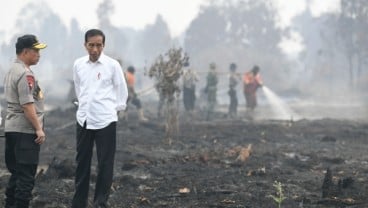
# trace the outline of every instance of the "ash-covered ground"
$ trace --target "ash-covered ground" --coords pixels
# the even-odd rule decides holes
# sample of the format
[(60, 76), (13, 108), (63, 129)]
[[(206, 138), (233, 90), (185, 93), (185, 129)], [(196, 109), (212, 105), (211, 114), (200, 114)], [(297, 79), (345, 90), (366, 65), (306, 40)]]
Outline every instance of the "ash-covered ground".
[[(282, 208), (314, 207), (368, 207), (368, 156), (367, 152), (368, 136), (368, 122), (365, 118), (366, 108), (356, 108), (356, 118), (330, 117), (317, 114), (313, 117), (297, 120), (279, 120), (268, 117), (269, 109), (263, 105), (258, 108), (258, 117), (251, 121), (242, 118), (244, 113), (240, 107), (238, 119), (227, 119), (226, 114), (226, 107), (218, 108), (214, 119), (210, 122), (202, 119), (203, 112), (198, 108), (194, 119), (188, 119), (181, 112), (179, 132), (170, 146), (165, 141), (164, 119), (156, 118), (156, 103), (146, 104), (145, 112), (150, 121), (142, 123), (138, 122), (134, 107), (130, 108), (128, 123), (122, 120), (118, 122), (118, 137), (115, 168), (115, 177), (109, 202), (111, 207), (122, 208), (166, 207), (173, 208), (241, 207), (254, 208), (265, 208), (278, 207), (277, 201), (270, 196), (277, 196), (278, 192), (274, 185), (275, 181), (281, 182), (284, 199), (281, 204)], [(41, 208), (69, 208), (74, 190), (75, 126), (75, 108), (60, 108), (48, 112), (46, 118), (46, 131), (48, 139), (42, 147), (40, 169), (35, 186), (32, 207)], [(0, 167), (0, 208), (4, 205), (4, 190), (9, 176), (2, 156)], [(0, 156), (4, 154), (4, 139), (0, 137)], [(90, 201), (94, 190), (94, 170), (90, 188)], [(300, 114), (307, 114), (304, 106), (295, 110)], [(315, 108), (309, 108), (308, 112), (311, 116)], [(328, 113), (331, 108), (326, 108), (324, 113)], [(96, 161), (91, 169), (95, 170)]]

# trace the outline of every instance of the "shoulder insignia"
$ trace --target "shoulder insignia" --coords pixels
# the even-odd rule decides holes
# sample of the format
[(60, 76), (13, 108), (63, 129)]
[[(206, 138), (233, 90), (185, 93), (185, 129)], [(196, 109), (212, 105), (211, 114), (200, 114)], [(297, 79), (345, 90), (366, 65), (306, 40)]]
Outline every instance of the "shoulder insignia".
[(35, 81), (34, 76), (30, 75), (27, 75), (26, 77), (29, 89), (30, 90), (32, 90), (34, 86)]

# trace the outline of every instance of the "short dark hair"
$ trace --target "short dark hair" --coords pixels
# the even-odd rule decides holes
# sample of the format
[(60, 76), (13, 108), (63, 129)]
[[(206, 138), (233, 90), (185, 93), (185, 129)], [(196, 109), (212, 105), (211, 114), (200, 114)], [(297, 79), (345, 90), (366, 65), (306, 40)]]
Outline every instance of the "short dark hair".
[(230, 65), (230, 69), (231, 71), (235, 71), (237, 67), (238, 66), (234, 63), (231, 63)]
[(97, 29), (92, 29), (88, 30), (85, 34), (85, 43), (87, 43), (88, 39), (89, 38), (95, 36), (102, 36), (103, 38), (103, 44), (105, 44), (105, 35), (101, 30)]
[(255, 65), (254, 67), (253, 65), (252, 72), (255, 74), (257, 74), (260, 70), (259, 66)]
[(127, 69), (127, 71), (131, 72), (132, 73), (136, 72), (135, 71), (135, 68), (133, 66), (129, 66)]

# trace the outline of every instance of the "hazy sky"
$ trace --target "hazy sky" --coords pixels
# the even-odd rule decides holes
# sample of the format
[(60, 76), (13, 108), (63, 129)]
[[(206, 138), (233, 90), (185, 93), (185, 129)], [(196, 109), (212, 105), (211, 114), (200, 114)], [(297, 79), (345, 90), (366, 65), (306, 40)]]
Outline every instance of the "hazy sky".
[[(128, 26), (137, 29), (142, 29), (146, 24), (153, 23), (157, 14), (160, 13), (167, 22), (172, 35), (176, 36), (183, 32), (189, 25), (191, 21), (197, 14), (200, 8), (200, 5), (208, 2), (208, 0), (113, 0), (115, 7), (116, 5), (112, 20), (112, 23), (117, 26)], [(38, 3), (42, 6), (45, 2), (60, 16), (68, 27), (72, 17), (76, 18), (84, 29), (97, 26), (97, 19), (96, 12), (97, 6), (104, 0), (90, 0), (86, 1), (78, 0), (11, 0), (7, 5), (0, 7), (0, 30), (4, 31), (7, 33), (0, 35), (5, 40), (11, 36), (14, 30), (16, 17), (23, 6), (30, 2)], [(317, 15), (324, 12), (338, 9), (338, 4), (339, 0), (274, 0), (275, 4), (279, 9), (281, 16), (280, 26), (284, 27), (290, 25), (290, 18), (306, 9), (306, 1), (311, 1), (313, 12)], [(7, 0), (0, 0), (2, 2)]]
[[(183, 32), (190, 22), (196, 15), (200, 8), (200, 4), (206, 2), (206, 0), (112, 0), (115, 6), (115, 10), (112, 19), (112, 23), (117, 26), (128, 26), (137, 29), (142, 29), (147, 24), (154, 22), (157, 14), (160, 13), (164, 18), (168, 24), (172, 35), (175, 36)], [(20, 9), (29, 2), (35, 2), (40, 3), (45, 2), (58, 14), (62, 17), (64, 22), (69, 26), (70, 20), (74, 16), (83, 28), (97, 27), (97, 17), (96, 12), (97, 6), (104, 0), (90, 0), (86, 1), (78, 0), (49, 0), (45, 1), (39, 0), (12, 0), (7, 6), (0, 7), (0, 30), (6, 30), (7, 34), (13, 30), (15, 21)]]

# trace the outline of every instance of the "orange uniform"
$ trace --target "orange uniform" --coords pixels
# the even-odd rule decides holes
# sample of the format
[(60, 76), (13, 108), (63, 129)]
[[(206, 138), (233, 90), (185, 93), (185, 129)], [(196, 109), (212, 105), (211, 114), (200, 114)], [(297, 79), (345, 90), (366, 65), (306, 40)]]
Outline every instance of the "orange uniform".
[(255, 77), (254, 74), (251, 72), (246, 72), (243, 77), (243, 81), (245, 84), (249, 84), (254, 83), (261, 85), (262, 84), (262, 80), (260, 74), (257, 74)]
[(128, 99), (128, 103), (132, 103), (138, 110), (138, 116), (140, 121), (147, 121), (147, 118), (144, 117), (143, 111), (140, 99), (138, 97), (135, 91), (135, 76), (134, 71), (135, 73), (135, 69), (133, 66), (129, 66), (125, 74), (126, 81), (128, 89), (128, 95), (129, 93)]
[(244, 93), (246, 100), (246, 104), (247, 108), (254, 109), (257, 105), (256, 90), (257, 92), (258, 87), (262, 86), (262, 82), (260, 74), (257, 73), (255, 76), (251, 70), (250, 72), (246, 72), (243, 77), (244, 89)]
[(134, 89), (135, 81), (135, 76), (134, 74), (130, 72), (126, 72), (126, 76), (127, 86)]

